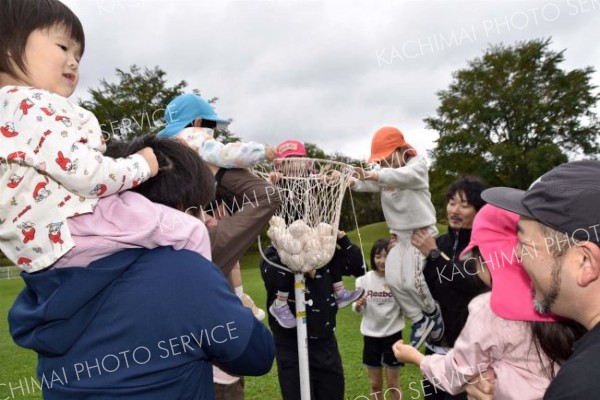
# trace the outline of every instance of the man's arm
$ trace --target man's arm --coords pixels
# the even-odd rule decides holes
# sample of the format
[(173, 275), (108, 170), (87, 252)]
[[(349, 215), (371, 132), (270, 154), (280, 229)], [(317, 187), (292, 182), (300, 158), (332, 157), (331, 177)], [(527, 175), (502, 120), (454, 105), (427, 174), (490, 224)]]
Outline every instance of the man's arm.
[(333, 263), (339, 263), (342, 275), (358, 277), (364, 275), (365, 271), (363, 266), (364, 264), (362, 253), (359, 247), (353, 244), (344, 232), (343, 236), (339, 237), (337, 243), (339, 247), (334, 256)]
[(281, 203), (277, 189), (266, 181), (243, 169), (222, 170), (219, 184), (228, 190), (232, 192), (240, 209), (230, 217), (222, 219), (217, 226), (209, 229), (209, 234), (211, 239), (213, 262), (227, 275), (233, 268), (236, 262), (247, 250), (257, 237)]

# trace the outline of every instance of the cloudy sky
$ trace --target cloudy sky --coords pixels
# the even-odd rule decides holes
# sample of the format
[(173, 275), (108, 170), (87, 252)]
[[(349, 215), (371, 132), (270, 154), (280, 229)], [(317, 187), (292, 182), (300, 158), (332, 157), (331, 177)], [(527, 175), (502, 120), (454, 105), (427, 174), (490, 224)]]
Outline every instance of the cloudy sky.
[[(234, 119), (230, 129), (245, 140), (254, 140), (274, 145), (288, 137), (313, 142), (328, 152), (336, 151), (359, 158), (368, 157), (371, 134), (383, 125), (398, 126), (416, 148), (423, 151), (434, 147), (437, 134), (425, 128), (423, 118), (434, 114), (439, 103), (435, 92), (448, 87), (454, 71), (467, 66), (467, 61), (479, 56), (491, 45), (552, 36), (554, 50), (566, 50), (564, 68), (600, 67), (600, 0), (504, 1), (254, 0), (63, 0), (81, 18), (86, 34), (86, 49), (81, 68), (82, 79), (74, 98), (86, 98), (87, 88), (97, 86), (102, 78), (114, 80), (114, 68), (126, 69), (131, 65), (159, 67), (166, 71), (170, 83), (187, 80), (189, 90), (197, 87), (205, 97), (218, 97), (217, 110), (220, 115)], [(600, 87), (600, 72), (595, 72), (594, 83)]]

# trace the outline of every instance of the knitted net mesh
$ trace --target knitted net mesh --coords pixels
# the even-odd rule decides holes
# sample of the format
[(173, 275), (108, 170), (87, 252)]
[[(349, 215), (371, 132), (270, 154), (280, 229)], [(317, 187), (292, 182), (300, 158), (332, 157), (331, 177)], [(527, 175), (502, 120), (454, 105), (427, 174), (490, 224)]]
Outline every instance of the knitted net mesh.
[(266, 165), (258, 165), (254, 170), (256, 174), (270, 181), (278, 190), (282, 203), (270, 221), (267, 233), (278, 253), (283, 264), (293, 272), (308, 272), (326, 265), (331, 259), (335, 251), (342, 203), (348, 179), (353, 174), (353, 168), (347, 164), (326, 160), (307, 158), (286, 158), (275, 160), (273, 169)]

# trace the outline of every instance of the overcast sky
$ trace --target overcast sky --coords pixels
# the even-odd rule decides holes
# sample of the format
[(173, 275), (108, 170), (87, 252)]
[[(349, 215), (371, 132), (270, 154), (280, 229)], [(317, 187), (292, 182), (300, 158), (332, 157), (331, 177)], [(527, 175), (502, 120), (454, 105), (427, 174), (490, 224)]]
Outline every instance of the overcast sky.
[[(513, 44), (517, 41), (552, 36), (554, 50), (566, 49), (564, 68), (600, 67), (600, 0), (533, 1), (445, 1), (239, 0), (235, 1), (153, 0), (63, 0), (81, 18), (86, 34), (86, 50), (81, 67), (81, 80), (74, 98), (87, 98), (87, 88), (98, 86), (100, 79), (114, 80), (114, 68), (126, 69), (132, 64), (149, 67), (157, 66), (166, 71), (170, 84), (186, 79), (189, 90), (197, 87), (205, 97), (219, 97), (216, 110), (221, 116), (234, 119), (230, 129), (243, 139), (275, 144), (287, 138), (313, 142), (328, 152), (338, 151), (357, 158), (368, 157), (372, 133), (381, 126), (392, 125), (401, 129), (409, 142), (422, 151), (434, 148), (437, 133), (426, 129), (422, 118), (433, 115), (439, 103), (435, 92), (447, 88), (455, 71), (466, 66), (468, 61), (481, 55), (490, 44)], [(595, 72), (594, 83), (600, 87), (600, 72)]]

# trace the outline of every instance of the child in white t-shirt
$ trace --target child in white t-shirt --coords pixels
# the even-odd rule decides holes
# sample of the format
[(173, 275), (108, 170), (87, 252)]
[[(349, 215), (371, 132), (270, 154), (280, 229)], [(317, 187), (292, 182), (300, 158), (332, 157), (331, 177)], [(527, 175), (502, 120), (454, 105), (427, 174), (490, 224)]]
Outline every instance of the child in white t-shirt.
[[(390, 242), (386, 239), (379, 239), (372, 246), (370, 260), (372, 270), (356, 280), (356, 287), (364, 289), (366, 293), (360, 299), (352, 304), (353, 311), (362, 314), (362, 318), (360, 330), (364, 338), (363, 357), (363, 363), (367, 368), (372, 393), (383, 393), (382, 397), (397, 400), (402, 398), (399, 383), (399, 368), (404, 365), (396, 359), (392, 350), (392, 345), (397, 341), (402, 339), (402, 330), (405, 325), (400, 306), (395, 300), (385, 279), (385, 264)], [(387, 389), (383, 390), (383, 369), (386, 369)], [(390, 397), (386, 396), (389, 391)]]

